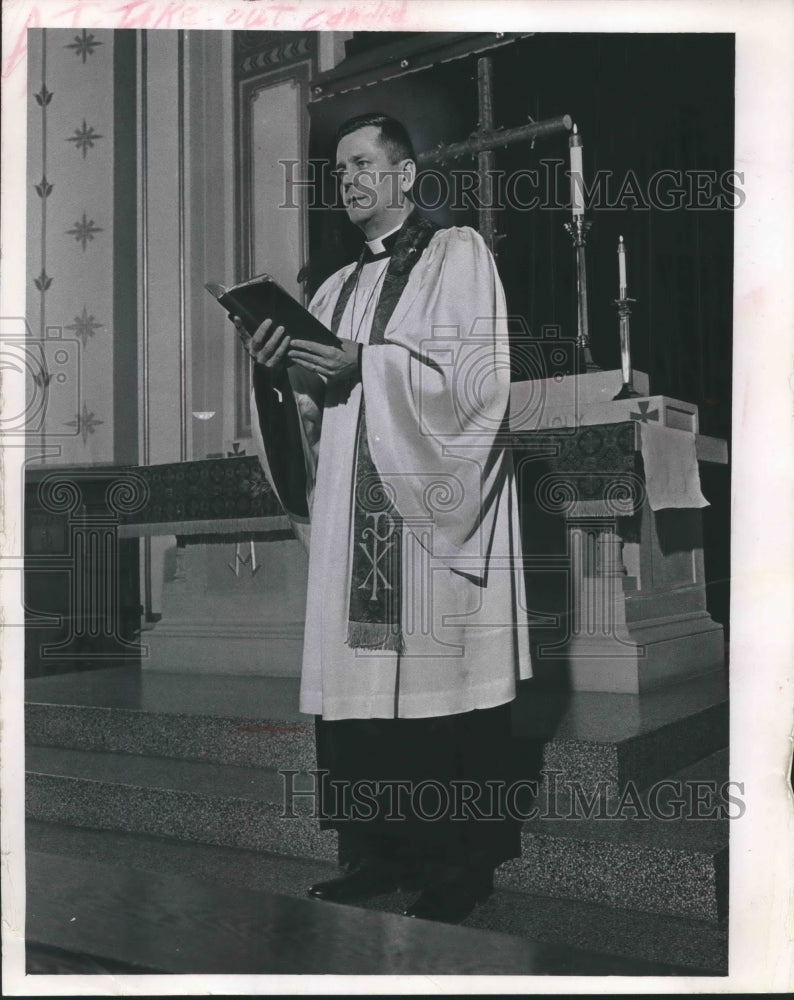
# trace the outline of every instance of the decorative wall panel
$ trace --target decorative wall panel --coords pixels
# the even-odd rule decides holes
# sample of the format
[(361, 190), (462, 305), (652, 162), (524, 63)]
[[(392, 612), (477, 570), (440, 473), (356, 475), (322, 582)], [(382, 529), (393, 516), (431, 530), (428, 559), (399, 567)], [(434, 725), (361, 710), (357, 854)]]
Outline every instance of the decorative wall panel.
[[(114, 296), (114, 32), (82, 29), (30, 31), (28, 65), (29, 78), (28, 147), (28, 263), (27, 318), (31, 336), (42, 342), (46, 404), (41, 415), (39, 449), (46, 464), (104, 463), (114, 460)], [(31, 452), (31, 461), (43, 460)]]

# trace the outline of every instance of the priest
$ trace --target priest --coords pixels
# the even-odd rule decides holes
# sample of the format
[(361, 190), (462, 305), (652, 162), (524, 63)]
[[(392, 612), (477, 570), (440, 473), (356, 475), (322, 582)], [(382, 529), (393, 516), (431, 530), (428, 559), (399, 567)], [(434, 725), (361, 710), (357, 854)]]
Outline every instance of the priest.
[(520, 853), (520, 827), (505, 794), (511, 776), (510, 703), (530, 669), (516, 489), (506, 433), (510, 369), (504, 293), (491, 255), (478, 233), (468, 227), (440, 229), (419, 214), (410, 200), (417, 159), (404, 125), (384, 114), (372, 113), (347, 121), (337, 132), (336, 165), (345, 212), (365, 237), (360, 259), (328, 277), (311, 302), (310, 311), (340, 338), (340, 347), (319, 346), (268, 320), (250, 337), (236, 320), (241, 339), (254, 361), (252, 426), (265, 471), (310, 554), (300, 711), (316, 716), (317, 768), (324, 773), (321, 825), (339, 830), (343, 875), (310, 887), (310, 896), (345, 903), (406, 887), (419, 892), (406, 914), (457, 923), (491, 892), (494, 867)]

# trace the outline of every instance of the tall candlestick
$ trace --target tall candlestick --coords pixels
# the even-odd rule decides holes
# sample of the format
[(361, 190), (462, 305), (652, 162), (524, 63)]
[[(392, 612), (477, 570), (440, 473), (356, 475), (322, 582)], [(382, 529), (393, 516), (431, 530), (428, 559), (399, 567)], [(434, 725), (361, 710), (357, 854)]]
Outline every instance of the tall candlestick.
[(634, 300), (626, 297), (625, 249), (621, 235), (618, 247), (621, 289), (620, 298), (614, 303), (618, 306), (619, 321), (622, 385), (620, 392), (612, 399), (619, 400), (637, 397), (641, 395), (634, 387), (630, 345), (630, 317), (631, 309), (630, 305)]
[(585, 208), (584, 198), (583, 154), (582, 137), (578, 132), (578, 128), (575, 123), (569, 140), (571, 197), (573, 217), (583, 216)]
[(585, 252), (585, 245), (591, 222), (585, 220), (583, 214), (574, 216), (573, 221), (564, 223), (564, 227), (572, 239), (575, 256), (577, 299), (577, 366), (589, 372), (600, 370), (599, 366), (593, 360), (590, 348), (589, 327), (589, 317)]
[(590, 350), (589, 319), (585, 249), (586, 240), (591, 223), (584, 219), (585, 210), (582, 138), (578, 131), (578, 127), (575, 123), (569, 140), (572, 216), (572, 221), (564, 223), (564, 227), (572, 239), (575, 254), (577, 297), (577, 367), (589, 372), (601, 370), (594, 361)]
[(626, 304), (619, 312), (620, 347), (621, 359), (621, 368), (623, 385), (633, 388), (632, 368), (630, 350), (630, 329), (629, 324), (630, 308), (625, 299), (621, 299)]

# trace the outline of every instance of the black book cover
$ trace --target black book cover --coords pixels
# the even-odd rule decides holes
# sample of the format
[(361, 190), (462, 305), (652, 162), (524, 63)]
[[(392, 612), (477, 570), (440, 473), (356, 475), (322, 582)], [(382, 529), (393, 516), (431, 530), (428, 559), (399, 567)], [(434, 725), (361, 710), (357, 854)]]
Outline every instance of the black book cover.
[(253, 335), (264, 320), (269, 318), (273, 320), (273, 329), (282, 325), (290, 339), (303, 340), (326, 346), (340, 346), (340, 340), (295, 299), (267, 273), (228, 288), (214, 282), (205, 283), (205, 287), (229, 313), (230, 317), (238, 316), (249, 334)]

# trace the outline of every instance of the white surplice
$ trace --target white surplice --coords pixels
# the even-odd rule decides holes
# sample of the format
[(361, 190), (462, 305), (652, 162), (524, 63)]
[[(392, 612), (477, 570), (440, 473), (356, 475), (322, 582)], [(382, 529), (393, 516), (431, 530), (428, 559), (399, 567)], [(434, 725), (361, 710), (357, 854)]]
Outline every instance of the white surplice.
[[(514, 698), (517, 680), (531, 675), (517, 500), (511, 457), (496, 439), (508, 407), (510, 371), (505, 299), (494, 262), (481, 237), (469, 227), (437, 231), (413, 271), (386, 327), (384, 344), (368, 345), (370, 328), (389, 259), (367, 263), (345, 308), (337, 334), (362, 343), (362, 381), (341, 391), (294, 364), (289, 371), (301, 419), (309, 484), (310, 526), (295, 519), (296, 532), (309, 547), (309, 572), (300, 710), (329, 719), (439, 716), (500, 705)], [(355, 649), (346, 644), (351, 564), (356, 437), (363, 393), (371, 458), (404, 521), (401, 618), (405, 647), (404, 653)], [(316, 293), (309, 309), (328, 327), (343, 283), (356, 266), (351, 264), (330, 277)], [(268, 471), (256, 413), (251, 421), (261, 460)]]

